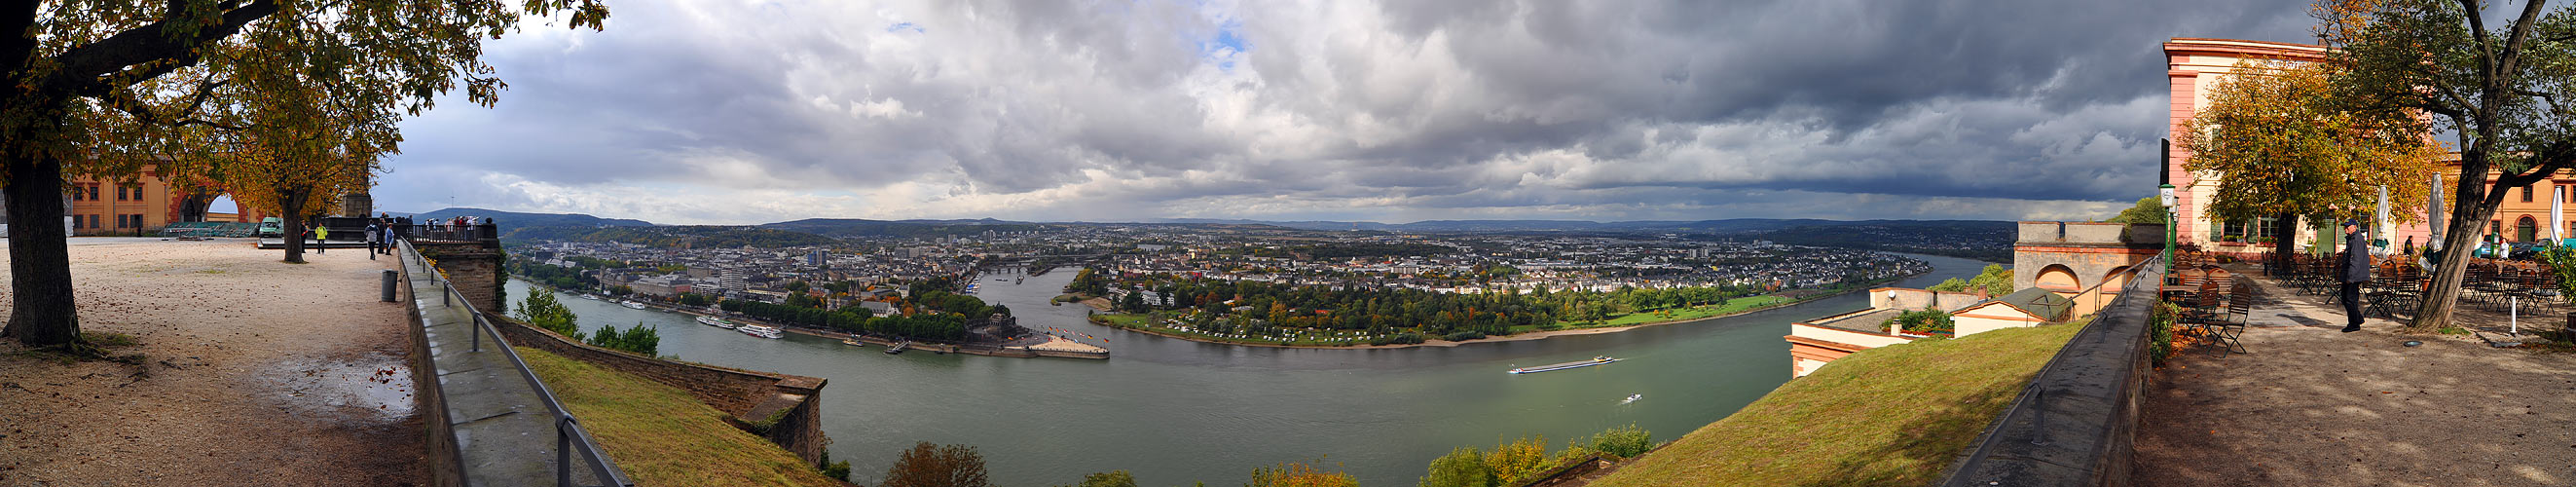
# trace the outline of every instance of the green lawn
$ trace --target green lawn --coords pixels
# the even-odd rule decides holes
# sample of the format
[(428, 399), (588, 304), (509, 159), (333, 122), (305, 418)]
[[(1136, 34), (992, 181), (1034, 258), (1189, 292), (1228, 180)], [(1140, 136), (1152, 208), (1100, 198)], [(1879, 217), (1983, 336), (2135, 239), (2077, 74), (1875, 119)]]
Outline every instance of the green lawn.
[(1951, 340), (1932, 340), (1863, 351), (1836, 361), (1805, 378), (1793, 380), (1732, 415), (1693, 432), (1589, 485), (1596, 487), (1685, 485), (1925, 485), (1938, 480), (1958, 452), (1963, 451), (2016, 396), (2036, 371), (2082, 327), (2079, 323), (1994, 331)]
[(1654, 312), (1631, 313), (1613, 318), (1597, 324), (1590, 324), (1578, 321), (1563, 321), (1559, 323), (1567, 328), (1589, 328), (1626, 326), (1669, 321), (1688, 320), (1741, 312), (1759, 307), (1776, 305), (1792, 302), (1790, 298), (1773, 295), (1765, 295), (1730, 299), (1725, 304), (1713, 306), (1703, 306), (1675, 309), (1668, 316)]
[(677, 388), (531, 348), (517, 347), (516, 351), (601, 444), (623, 472), (640, 485), (813, 486), (840, 486), (794, 455), (764, 439), (725, 423), (726, 414), (697, 401), (689, 393)]

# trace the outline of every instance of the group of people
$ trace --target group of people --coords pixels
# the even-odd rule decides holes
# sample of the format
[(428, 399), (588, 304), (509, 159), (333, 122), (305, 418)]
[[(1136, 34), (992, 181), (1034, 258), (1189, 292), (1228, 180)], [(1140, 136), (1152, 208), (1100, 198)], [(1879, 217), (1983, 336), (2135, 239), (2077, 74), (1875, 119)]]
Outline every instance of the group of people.
[[(364, 232), (364, 241), (367, 245), (370, 261), (377, 255), (391, 255), (395, 239), (408, 236), (409, 231), (415, 224), (410, 216), (394, 217), (387, 213), (380, 213), (378, 217), (368, 219)], [(458, 216), (451, 218), (432, 220), (428, 225), (448, 233), (463, 232), (472, 229), (475, 225), (491, 223), (489, 218)], [(315, 254), (324, 253), (327, 249), (326, 243), (329, 232), (327, 227), (317, 225), (307, 233), (313, 238)]]

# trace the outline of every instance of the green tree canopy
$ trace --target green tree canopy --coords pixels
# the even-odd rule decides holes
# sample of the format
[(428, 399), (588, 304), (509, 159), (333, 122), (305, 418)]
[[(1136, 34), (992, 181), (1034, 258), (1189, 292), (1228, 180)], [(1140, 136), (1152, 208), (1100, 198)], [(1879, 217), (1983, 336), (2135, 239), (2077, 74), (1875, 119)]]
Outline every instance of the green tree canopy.
[(2122, 211), (2113, 217), (2103, 221), (2111, 223), (2129, 223), (2136, 224), (2141, 223), (2160, 224), (2166, 222), (2165, 208), (2160, 201), (2162, 197), (2150, 196), (2140, 200), (2133, 206)]

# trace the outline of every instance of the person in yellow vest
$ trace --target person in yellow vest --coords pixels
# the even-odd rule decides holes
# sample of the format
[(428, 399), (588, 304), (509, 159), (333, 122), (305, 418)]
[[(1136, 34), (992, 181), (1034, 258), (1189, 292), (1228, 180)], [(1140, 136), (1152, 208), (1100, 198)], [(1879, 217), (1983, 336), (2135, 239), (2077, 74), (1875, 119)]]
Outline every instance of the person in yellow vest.
[(315, 253), (323, 253), (326, 248), (328, 229), (324, 226), (316, 225), (314, 232), (316, 247)]

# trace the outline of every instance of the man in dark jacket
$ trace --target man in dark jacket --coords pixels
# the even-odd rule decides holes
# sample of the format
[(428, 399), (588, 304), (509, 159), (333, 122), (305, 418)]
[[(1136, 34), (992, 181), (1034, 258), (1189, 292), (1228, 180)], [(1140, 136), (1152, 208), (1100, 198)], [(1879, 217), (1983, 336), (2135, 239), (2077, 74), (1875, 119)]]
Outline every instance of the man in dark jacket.
[(2338, 274), (2341, 285), (2341, 296), (2347, 316), (2347, 326), (2340, 331), (2347, 332), (2359, 331), (2363, 319), (2360, 288), (2363, 283), (2370, 281), (2372, 268), (2365, 235), (2360, 230), (2360, 223), (2356, 220), (2346, 220), (2343, 226), (2345, 234), (2345, 252)]

